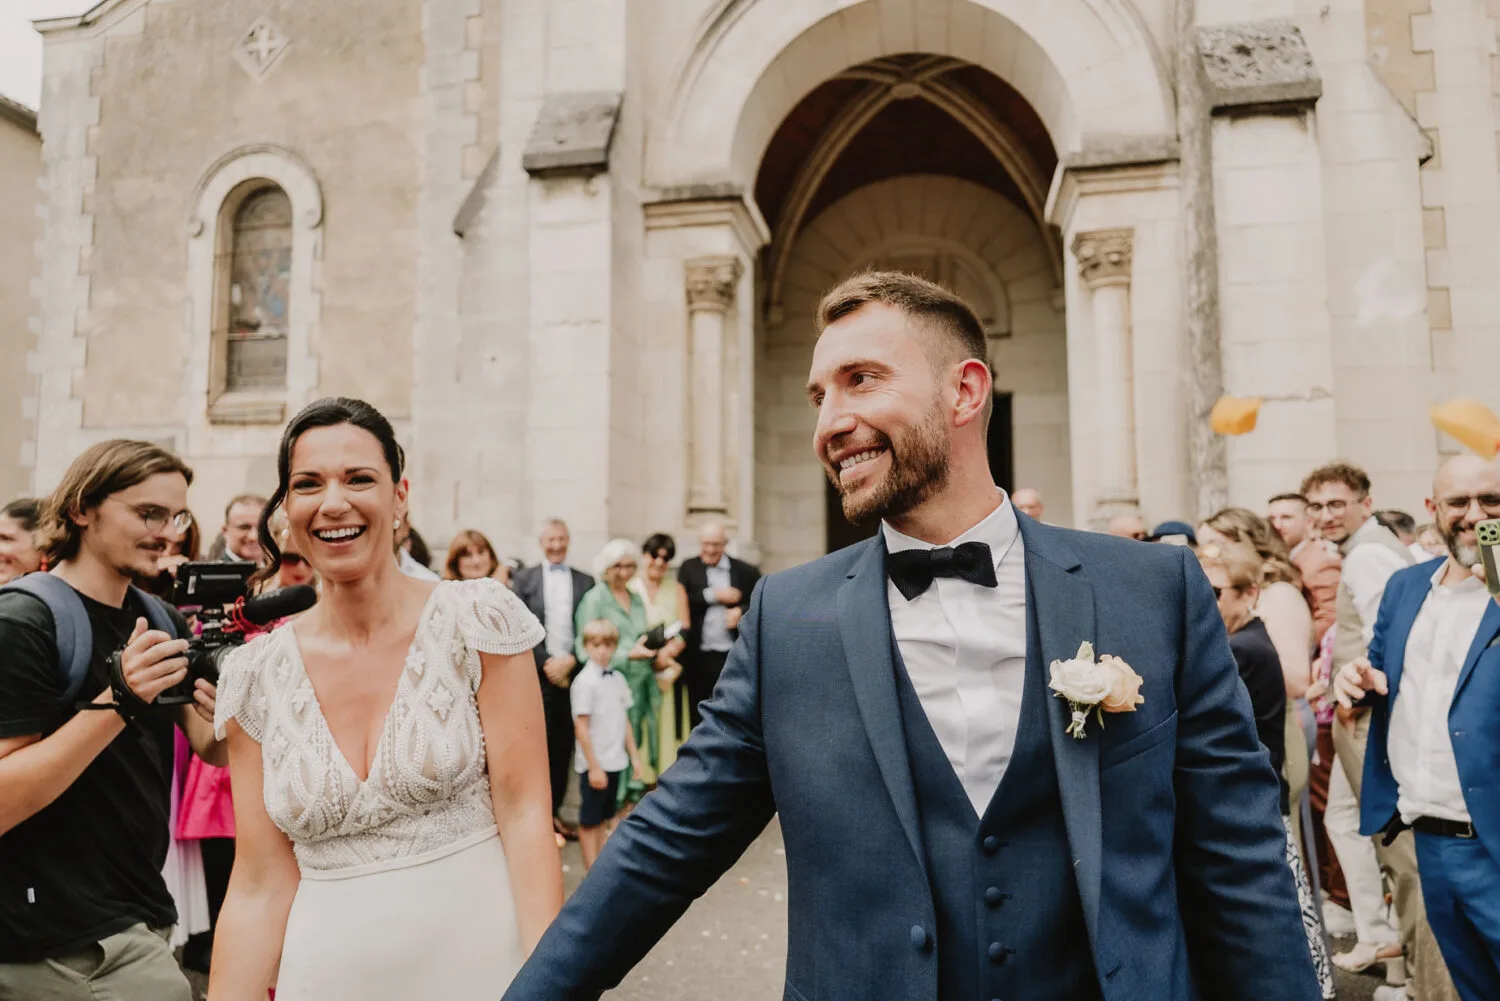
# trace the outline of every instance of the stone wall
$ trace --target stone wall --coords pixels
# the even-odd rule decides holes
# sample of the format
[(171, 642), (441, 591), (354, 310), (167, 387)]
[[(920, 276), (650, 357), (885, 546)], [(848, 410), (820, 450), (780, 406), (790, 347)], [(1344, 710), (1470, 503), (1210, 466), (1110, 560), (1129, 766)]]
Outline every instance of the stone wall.
[[(60, 428), (77, 429), (59, 442), (69, 454), (93, 438), (125, 432), (205, 449), (206, 466), (193, 501), (204, 508), (245, 487), (265, 489), (273, 435), (248, 431), (182, 440), (203, 411), (207, 387), (185, 386), (184, 371), (196, 340), (211, 336), (186, 320), (189, 227), (195, 190), (214, 163), (236, 148), (267, 143), (288, 150), (304, 162), (322, 190), (321, 312), (316, 321), (317, 395), (359, 395), (404, 424), (411, 408), (410, 362), (416, 298), (419, 87), (424, 41), (418, 0), (370, 0), (354, 20), (342, 9), (280, 0), (250, 11), (230, 0), (126, 2), (102, 9), (96, 21), (50, 31), (46, 37), (44, 116), (52, 203), (64, 223), (76, 198), (83, 215), (58, 229), (48, 248), (48, 355), (73, 365), (69, 378), (53, 367), (41, 404)], [(73, 240), (78, 244), (76, 270), (87, 279), (86, 296), (77, 303), (66, 276)], [(260, 17), (272, 27), (259, 41), (246, 36)]]
[(41, 140), (35, 128), (35, 118), (29, 110), (0, 98), (0, 360), (0, 466), (0, 504), (29, 492), (34, 429), (34, 377), (28, 364), (35, 337), (33, 330), (38, 321), (38, 242), (42, 235), (39, 182), (42, 174)]

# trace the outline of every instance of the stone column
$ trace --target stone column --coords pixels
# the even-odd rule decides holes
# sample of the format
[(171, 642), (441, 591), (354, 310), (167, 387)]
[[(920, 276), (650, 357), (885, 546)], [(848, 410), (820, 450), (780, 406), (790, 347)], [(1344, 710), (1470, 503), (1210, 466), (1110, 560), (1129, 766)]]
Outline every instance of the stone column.
[(725, 483), (724, 427), (725, 385), (725, 330), (727, 314), (734, 304), (735, 290), (743, 269), (738, 257), (715, 255), (686, 261), (686, 295), (689, 312), (691, 398), (691, 476), (689, 490), (690, 513), (728, 513)]
[(1098, 488), (1093, 519), (1100, 522), (1116, 514), (1139, 513), (1139, 491), (1137, 486), (1130, 307), (1132, 229), (1114, 229), (1079, 233), (1072, 246), (1084, 283), (1090, 294), (1097, 378), (1096, 423), (1098, 430)]

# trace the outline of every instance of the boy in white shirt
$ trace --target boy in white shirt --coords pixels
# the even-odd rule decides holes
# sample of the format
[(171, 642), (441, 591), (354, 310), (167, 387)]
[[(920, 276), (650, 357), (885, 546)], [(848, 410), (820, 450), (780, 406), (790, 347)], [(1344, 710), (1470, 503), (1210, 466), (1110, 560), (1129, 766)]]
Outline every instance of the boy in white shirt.
[(639, 780), (644, 781), (642, 768), (627, 712), (634, 702), (627, 682), (619, 672), (611, 669), (610, 662), (619, 641), (619, 629), (609, 620), (597, 619), (585, 625), (582, 635), (583, 645), (589, 660), (572, 681), (570, 698), (576, 738), (575, 769), (580, 776), (579, 843), (585, 870), (597, 859), (608, 833), (608, 825), (615, 816), (621, 775), (628, 763)]

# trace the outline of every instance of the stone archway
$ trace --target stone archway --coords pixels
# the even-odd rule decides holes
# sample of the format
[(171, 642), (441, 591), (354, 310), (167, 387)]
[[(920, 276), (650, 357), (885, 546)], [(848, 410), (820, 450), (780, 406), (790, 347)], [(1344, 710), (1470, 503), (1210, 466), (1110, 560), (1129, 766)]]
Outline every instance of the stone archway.
[(908, 174), (861, 187), (823, 210), (797, 237), (789, 260), (782, 322), (764, 329), (757, 375), (757, 535), (768, 567), (791, 566), (826, 552), (825, 476), (811, 449), (812, 418), (803, 389), (815, 336), (814, 315), (821, 294), (842, 278), (865, 267), (896, 266), (942, 279), (972, 303), (986, 323), (997, 391), (1011, 394), (1016, 480), (1039, 489), (1064, 519), (1071, 508), (1066, 331), (1046, 239), (1024, 210), (989, 188), (957, 177)]
[[(716, 0), (698, 21), (647, 126), (642, 180), (653, 195), (646, 208), (645, 308), (687, 362), (711, 369), (712, 380), (691, 379), (673, 405), (682, 415), (722, 410), (707, 426), (722, 452), (695, 447), (697, 430), (657, 435), (663, 447), (689, 456), (690, 476), (725, 484), (724, 495), (710, 505), (674, 481), (685, 525), (708, 515), (731, 523), (746, 550), (775, 568), (822, 554), (825, 541), (820, 472), (809, 458), (810, 421), (800, 395), (811, 342), (792, 333), (811, 307), (792, 259), (818, 240), (823, 218), (842, 199), (883, 182), (929, 174), (973, 183), (1007, 205), (1012, 230), (1033, 241), (1045, 327), (1059, 335), (1031, 346), (1055, 361), (1041, 394), (1015, 402), (1017, 480), (1048, 491), (1048, 518), (1083, 526), (1118, 508), (1179, 511), (1188, 485), (1186, 403), (1178, 390), (1186, 349), (1181, 307), (1174, 95), (1154, 41), (1127, 0)], [(694, 275), (732, 258), (738, 279), (708, 314), (694, 296)], [(984, 255), (952, 233), (936, 245), (961, 274), (984, 275), (994, 262), (971, 268), (965, 255)], [(898, 256), (934, 253), (909, 241), (931, 235), (904, 220), (886, 231)], [(850, 252), (828, 264), (827, 284), (861, 262)], [(949, 130), (939, 155), (925, 156), (932, 129)], [(856, 150), (860, 137), (879, 133), (878, 150)], [(1027, 450), (1048, 456), (1053, 474), (1039, 468)], [(886, 161), (875, 171), (857, 169), (871, 159)], [(1035, 362), (1022, 350), (1008, 365)], [(797, 413), (777, 404), (795, 397)]]
[(748, 191), (760, 158), (781, 121), (807, 92), (851, 66), (911, 51), (947, 56), (979, 66), (1010, 83), (1037, 110), (1060, 152), (1082, 152), (1097, 141), (1154, 140), (1175, 134), (1173, 93), (1160, 55), (1134, 6), (1125, 0), (928, 0), (840, 0), (718, 0), (703, 17), (656, 115), (646, 149), (646, 181), (661, 188), (728, 183)]

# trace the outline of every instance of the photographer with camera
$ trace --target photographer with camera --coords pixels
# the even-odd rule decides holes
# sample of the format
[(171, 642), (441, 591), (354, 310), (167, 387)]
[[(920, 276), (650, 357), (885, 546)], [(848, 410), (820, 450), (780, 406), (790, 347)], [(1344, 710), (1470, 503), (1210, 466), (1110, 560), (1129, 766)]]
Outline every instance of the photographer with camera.
[[(188, 629), (178, 612), (131, 585), (133, 580), (154, 577), (169, 540), (187, 527), (186, 498), (193, 471), (178, 458), (150, 443), (116, 440), (94, 445), (73, 462), (45, 507), (41, 529), (53, 580), (17, 580), (0, 592), (0, 996), (42, 1001), (106, 996), (127, 1001), (189, 1001), (192, 992), (172, 956), (165, 937), (177, 915), (161, 874), (168, 846), (174, 726), (181, 728), (198, 757), (222, 765), (226, 752), (213, 736), (214, 685), (201, 678), (188, 683)], [(180, 705), (157, 705), (163, 694), (175, 688)]]

